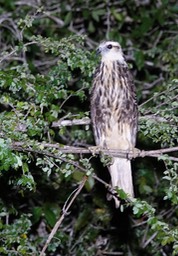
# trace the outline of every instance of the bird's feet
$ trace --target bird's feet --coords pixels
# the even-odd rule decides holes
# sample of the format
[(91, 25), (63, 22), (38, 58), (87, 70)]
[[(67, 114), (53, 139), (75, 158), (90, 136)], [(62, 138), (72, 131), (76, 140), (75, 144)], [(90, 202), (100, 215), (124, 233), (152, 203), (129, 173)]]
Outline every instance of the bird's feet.
[(88, 148), (94, 157), (95, 156), (97, 155), (95, 154), (99, 154), (102, 149), (100, 146), (90, 146), (92, 147), (88, 147)]
[(139, 156), (140, 150), (137, 148), (132, 148), (132, 155), (133, 153), (132, 158), (135, 158)]

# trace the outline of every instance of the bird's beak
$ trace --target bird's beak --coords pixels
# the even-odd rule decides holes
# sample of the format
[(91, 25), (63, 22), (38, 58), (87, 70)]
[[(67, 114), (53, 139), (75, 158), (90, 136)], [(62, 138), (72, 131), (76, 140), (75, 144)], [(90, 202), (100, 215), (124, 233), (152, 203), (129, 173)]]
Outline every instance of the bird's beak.
[(99, 55), (101, 52), (101, 48), (98, 48), (96, 51), (96, 55)]

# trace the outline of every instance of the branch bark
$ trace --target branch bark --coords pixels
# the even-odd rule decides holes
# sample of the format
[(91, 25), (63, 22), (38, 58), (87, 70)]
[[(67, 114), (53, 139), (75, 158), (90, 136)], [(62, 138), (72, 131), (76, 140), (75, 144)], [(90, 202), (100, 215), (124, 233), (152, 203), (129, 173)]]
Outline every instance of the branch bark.
[[(142, 158), (147, 157), (160, 157), (167, 156), (163, 154), (174, 152), (178, 152), (178, 147), (174, 147), (161, 149), (145, 151), (146, 150), (140, 150), (135, 148), (134, 150), (125, 150), (105, 149), (101, 148), (94, 146), (93, 146), (86, 148), (69, 146), (65, 146), (61, 147), (59, 144), (55, 143), (56, 144), (48, 143), (37, 143), (36, 142), (35, 147), (40, 149), (39, 150), (35, 150), (31, 148), (35, 145), (28, 146), (31, 144), (26, 145), (25, 143), (21, 142), (13, 142), (11, 146), (12, 149), (18, 151), (23, 151), (42, 154), (45, 153), (45, 148), (50, 149), (54, 149), (58, 150), (58, 152), (62, 153), (83, 154), (90, 154), (97, 155), (102, 153), (109, 156), (116, 157), (125, 158), (130, 159), (140, 157)], [(169, 159), (174, 161), (178, 161), (178, 158), (173, 156), (169, 156)], [(54, 157), (56, 153), (55, 153), (51, 155)]]
[(52, 127), (59, 127), (66, 126), (81, 125), (90, 125), (91, 123), (90, 118), (86, 117), (85, 117), (81, 119), (66, 120), (62, 120), (64, 119), (57, 121), (59, 122), (54, 122), (52, 123)]
[[(80, 119), (66, 120), (62, 119), (56, 122), (54, 122), (52, 123), (52, 127), (61, 127), (65, 126), (82, 125), (90, 125), (91, 123), (91, 122), (90, 118), (86, 117)], [(153, 115), (149, 114), (151, 115), (139, 116), (139, 121), (147, 120), (150, 119), (156, 122), (160, 122), (169, 123), (173, 122), (170, 120), (166, 120), (168, 119), (152, 114)]]

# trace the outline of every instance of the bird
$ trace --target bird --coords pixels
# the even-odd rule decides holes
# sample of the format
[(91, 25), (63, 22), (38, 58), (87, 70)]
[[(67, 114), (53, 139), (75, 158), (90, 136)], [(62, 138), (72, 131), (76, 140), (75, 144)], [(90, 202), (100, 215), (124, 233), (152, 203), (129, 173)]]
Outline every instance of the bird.
[[(91, 121), (96, 145), (97, 146), (104, 149), (125, 150), (134, 150), (136, 142), (138, 119), (138, 111), (135, 88), (133, 77), (126, 61), (120, 43), (113, 41), (103, 41), (97, 49), (97, 53), (101, 55), (101, 60), (93, 75), (93, 80), (91, 89), (90, 106)], [(115, 191), (116, 188), (121, 189), (128, 195), (128, 198), (134, 198), (134, 192), (132, 175), (131, 164), (129, 159), (118, 157), (112, 157), (112, 162), (107, 166), (110, 174), (112, 191)], [(120, 207), (120, 202), (119, 197), (113, 196), (116, 208)]]

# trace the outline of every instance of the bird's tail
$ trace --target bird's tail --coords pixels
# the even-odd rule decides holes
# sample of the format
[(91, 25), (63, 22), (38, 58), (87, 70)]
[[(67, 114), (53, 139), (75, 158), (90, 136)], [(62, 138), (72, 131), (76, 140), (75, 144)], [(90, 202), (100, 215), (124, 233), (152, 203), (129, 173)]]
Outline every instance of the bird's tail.
[[(123, 189), (125, 193), (129, 194), (130, 198), (133, 198), (134, 196), (133, 184), (132, 177), (131, 164), (130, 160), (129, 160), (122, 158), (113, 158), (113, 163), (110, 167), (109, 165), (109, 170), (111, 178), (111, 184), (113, 188), (117, 188), (116, 187)], [(120, 206), (120, 201), (115, 197), (114, 197), (116, 209), (117, 208)]]

